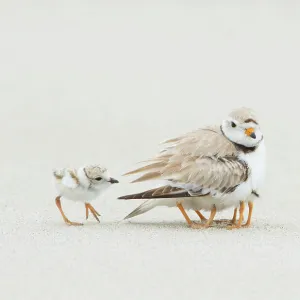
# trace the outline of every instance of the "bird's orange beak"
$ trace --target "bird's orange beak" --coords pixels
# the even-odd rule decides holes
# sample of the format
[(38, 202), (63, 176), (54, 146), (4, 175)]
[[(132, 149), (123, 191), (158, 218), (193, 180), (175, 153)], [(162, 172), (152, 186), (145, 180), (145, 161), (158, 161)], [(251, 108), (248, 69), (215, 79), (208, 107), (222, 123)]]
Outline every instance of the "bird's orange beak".
[(255, 132), (253, 131), (255, 131), (254, 128), (249, 128), (245, 130), (245, 134), (250, 137), (255, 138), (256, 138)]

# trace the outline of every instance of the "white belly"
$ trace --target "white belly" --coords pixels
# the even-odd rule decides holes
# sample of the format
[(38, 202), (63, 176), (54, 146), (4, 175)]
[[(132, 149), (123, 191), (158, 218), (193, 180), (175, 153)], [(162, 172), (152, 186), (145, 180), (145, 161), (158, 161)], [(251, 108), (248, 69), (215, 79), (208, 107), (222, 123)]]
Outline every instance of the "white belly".
[(88, 189), (81, 187), (77, 187), (73, 189), (67, 187), (62, 184), (57, 183), (59, 184), (56, 184), (57, 189), (60, 195), (61, 196), (67, 199), (75, 201), (87, 203), (91, 201), (96, 199), (100, 194), (102, 190)]
[(225, 210), (232, 207), (234, 208), (238, 207), (241, 200), (245, 195), (250, 195), (251, 191), (250, 185), (248, 183), (244, 183), (237, 188), (234, 192), (228, 195), (220, 197), (218, 195), (214, 197), (210, 196), (197, 197), (185, 198), (182, 202), (185, 209), (190, 210), (190, 209), (195, 210), (200, 210), (209, 211), (215, 206), (218, 212), (219, 211)]

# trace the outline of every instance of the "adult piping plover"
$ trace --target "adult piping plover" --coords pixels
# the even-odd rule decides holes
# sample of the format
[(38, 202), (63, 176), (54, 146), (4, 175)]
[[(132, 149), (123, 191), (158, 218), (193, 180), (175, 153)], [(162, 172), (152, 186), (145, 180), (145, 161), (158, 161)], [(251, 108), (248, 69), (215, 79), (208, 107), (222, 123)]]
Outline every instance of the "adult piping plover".
[(66, 168), (55, 170), (53, 172), (56, 187), (59, 193), (59, 194), (56, 198), (56, 204), (66, 224), (71, 225), (83, 225), (82, 223), (72, 222), (65, 216), (61, 206), (61, 197), (71, 200), (85, 203), (86, 215), (87, 220), (90, 211), (98, 222), (100, 222), (99, 217), (100, 215), (89, 202), (96, 199), (100, 194), (112, 184), (117, 183), (119, 181), (109, 176), (107, 169), (97, 165), (89, 165), (76, 169), (72, 169)]
[[(147, 161), (147, 165), (127, 173), (123, 175), (131, 175), (141, 173), (146, 173), (132, 182), (141, 182), (151, 180), (161, 181), (159, 187), (136, 194), (122, 196), (117, 199), (148, 199), (128, 215), (125, 220), (144, 213), (157, 206), (178, 207), (189, 225), (193, 228), (210, 227), (217, 211), (235, 207), (233, 219), (234, 224), (238, 206), (240, 214), (238, 222), (228, 228), (237, 228), (250, 225), (254, 199), (259, 196), (259, 190), (264, 182), (265, 170), (265, 148), (263, 135), (254, 112), (247, 108), (240, 108), (232, 111), (227, 118), (222, 121), (220, 125), (204, 127), (165, 142), (165, 148), (155, 157)], [(192, 223), (185, 210), (195, 210), (201, 219), (206, 220), (199, 210), (210, 211), (210, 218), (203, 224)], [(245, 202), (249, 204), (249, 212), (246, 224), (242, 225)]]

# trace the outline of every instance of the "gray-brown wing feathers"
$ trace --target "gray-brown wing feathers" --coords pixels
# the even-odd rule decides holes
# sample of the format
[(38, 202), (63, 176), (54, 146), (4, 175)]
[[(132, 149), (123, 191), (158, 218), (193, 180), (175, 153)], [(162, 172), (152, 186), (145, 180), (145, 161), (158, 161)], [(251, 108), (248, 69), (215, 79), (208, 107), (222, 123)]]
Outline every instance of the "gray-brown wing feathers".
[(218, 127), (211, 128), (200, 129), (177, 138), (169, 140), (163, 144), (167, 146), (161, 151), (159, 155), (148, 161), (147, 165), (127, 173), (124, 175), (132, 175), (145, 173), (132, 182), (141, 182), (151, 180), (165, 180), (169, 181), (171, 185), (189, 192), (192, 194), (202, 194), (209, 190), (223, 193), (234, 189), (238, 185), (248, 179), (248, 169), (246, 164), (238, 158), (236, 147), (223, 135)]

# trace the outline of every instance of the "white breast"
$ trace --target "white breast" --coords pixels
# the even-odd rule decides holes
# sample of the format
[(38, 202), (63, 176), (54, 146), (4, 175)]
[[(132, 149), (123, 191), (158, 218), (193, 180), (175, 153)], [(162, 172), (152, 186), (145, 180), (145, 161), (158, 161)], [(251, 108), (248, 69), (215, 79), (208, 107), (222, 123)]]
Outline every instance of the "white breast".
[(248, 164), (249, 170), (250, 172), (248, 180), (251, 189), (259, 193), (265, 180), (266, 167), (265, 146), (264, 141), (262, 141), (259, 146), (254, 152), (246, 154), (243, 154), (239, 157), (242, 159)]

